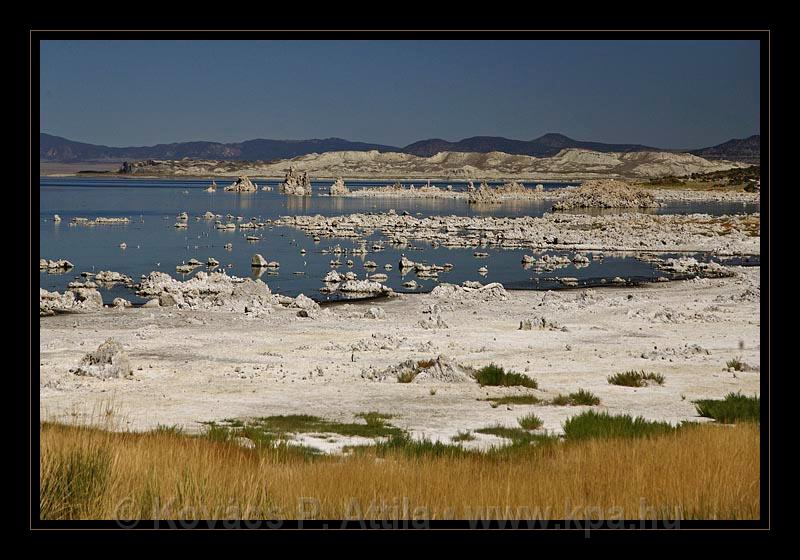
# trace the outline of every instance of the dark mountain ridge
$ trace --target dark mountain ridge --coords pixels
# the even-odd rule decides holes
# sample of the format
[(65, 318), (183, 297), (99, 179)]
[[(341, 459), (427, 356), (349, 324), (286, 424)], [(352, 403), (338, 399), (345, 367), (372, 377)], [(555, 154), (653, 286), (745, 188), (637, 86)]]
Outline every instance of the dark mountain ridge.
[[(567, 148), (578, 148), (602, 152), (679, 151), (634, 144), (615, 144), (575, 140), (561, 134), (549, 133), (532, 140), (518, 140), (492, 136), (476, 136), (453, 142), (441, 139), (429, 139), (418, 141), (401, 148), (392, 146), (362, 142), (354, 142), (339, 138), (292, 140), (255, 139), (236, 143), (224, 143), (204, 141), (184, 142), (136, 147), (112, 147), (79, 142), (40, 132), (40, 162), (93, 162), (156, 159), (183, 159), (258, 160), (267, 161), (291, 158), (308, 154), (336, 151), (364, 151), (399, 152), (428, 157), (444, 151), (485, 153), (496, 151), (516, 155), (550, 157)], [(743, 139), (733, 139), (716, 146), (687, 151), (707, 159), (726, 159), (758, 164), (760, 159), (760, 135), (754, 135)]]

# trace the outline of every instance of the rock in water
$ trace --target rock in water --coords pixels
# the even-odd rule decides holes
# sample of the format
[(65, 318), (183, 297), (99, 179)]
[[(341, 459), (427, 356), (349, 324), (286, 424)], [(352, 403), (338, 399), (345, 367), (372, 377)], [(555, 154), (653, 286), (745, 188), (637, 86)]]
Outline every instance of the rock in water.
[(128, 356), (125, 352), (121, 344), (112, 338), (110, 338), (100, 345), (96, 351), (86, 354), (82, 360), (80, 366), (73, 370), (73, 374), (84, 376), (90, 376), (102, 379), (115, 378), (127, 378), (133, 375)]
[(255, 268), (260, 268), (267, 267), (269, 263), (261, 254), (254, 254), (251, 260), (251, 266)]
[(312, 189), (310, 180), (307, 172), (297, 173), (291, 165), (289, 169), (286, 173), (284, 180), (279, 187), (281, 193), (290, 195), (309, 196), (312, 194)]
[(225, 191), (242, 192), (255, 192), (257, 189), (248, 176), (242, 175), (237, 178), (233, 183), (224, 189)]
[(350, 192), (343, 180), (342, 177), (338, 177), (335, 182), (331, 186), (329, 192), (330, 196), (340, 196), (346, 194)]

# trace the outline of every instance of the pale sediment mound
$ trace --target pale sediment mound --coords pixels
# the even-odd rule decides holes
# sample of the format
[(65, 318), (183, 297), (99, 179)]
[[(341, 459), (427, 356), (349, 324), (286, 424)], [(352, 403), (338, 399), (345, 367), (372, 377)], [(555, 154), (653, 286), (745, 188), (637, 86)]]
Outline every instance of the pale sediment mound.
[(660, 205), (655, 199), (653, 194), (643, 189), (634, 187), (625, 182), (611, 179), (585, 181), (580, 188), (574, 189), (567, 193), (552, 205), (554, 210), (567, 210), (581, 208), (652, 208)]
[(224, 189), (225, 191), (242, 192), (255, 192), (257, 188), (247, 175), (241, 175), (230, 185)]
[(101, 379), (116, 378), (127, 378), (133, 375), (128, 355), (124, 350), (121, 344), (113, 339), (110, 338), (100, 345), (96, 351), (87, 353), (82, 360), (80, 366), (70, 371), (76, 375), (96, 377)]
[(50, 292), (40, 288), (40, 316), (54, 315), (58, 312), (70, 312), (89, 311), (102, 308), (103, 304), (102, 297), (99, 291), (93, 288), (77, 288), (68, 290), (63, 294), (56, 292)]
[(311, 182), (306, 171), (300, 172), (296, 172), (293, 166), (290, 166), (284, 177), (284, 181), (278, 186), (281, 193), (289, 195), (310, 196), (312, 192)]
[(463, 367), (440, 354), (436, 359), (419, 360), (409, 359), (385, 369), (376, 371), (372, 368), (363, 374), (364, 377), (377, 381), (412, 383), (467, 383), (473, 381), (469, 368)]
[(498, 282), (482, 285), (478, 282), (465, 282), (460, 286), (447, 283), (438, 284), (431, 292), (431, 296), (438, 299), (442, 299), (468, 301), (504, 301), (508, 299), (508, 294), (503, 285)]

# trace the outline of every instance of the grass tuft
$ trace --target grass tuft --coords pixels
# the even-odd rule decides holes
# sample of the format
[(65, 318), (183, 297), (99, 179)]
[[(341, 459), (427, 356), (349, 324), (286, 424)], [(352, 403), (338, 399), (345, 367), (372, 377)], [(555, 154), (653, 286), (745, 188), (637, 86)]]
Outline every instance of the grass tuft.
[(723, 423), (734, 423), (737, 421), (751, 421), (758, 422), (760, 419), (760, 397), (756, 396), (750, 397), (737, 393), (730, 393), (723, 399), (706, 399), (694, 401), (698, 414), (703, 417), (707, 417)]
[(542, 420), (534, 414), (529, 414), (518, 419), (518, 422), (521, 427), (526, 430), (535, 430), (541, 427), (543, 424)]
[(405, 370), (397, 374), (397, 379), (398, 383), (411, 383), (415, 379), (419, 372), (419, 369), (414, 369), (410, 370)]
[(456, 442), (472, 441), (476, 439), (474, 435), (468, 430), (464, 431), (459, 430), (456, 435), (451, 437), (451, 441)]
[(613, 385), (633, 387), (644, 387), (652, 382), (659, 385), (664, 385), (665, 378), (663, 375), (651, 372), (637, 371), (625, 371), (627, 372), (618, 373), (608, 377), (608, 382)]
[(727, 361), (726, 365), (728, 369), (732, 369), (735, 371), (742, 371), (744, 367), (744, 363), (742, 362), (740, 358), (734, 358)]
[(473, 374), (475, 378), (481, 386), (521, 386), (535, 389), (539, 388), (536, 380), (526, 375), (514, 372), (506, 372), (503, 368), (492, 363), (482, 368)]
[(568, 395), (559, 394), (551, 400), (551, 404), (558, 406), (576, 406), (583, 405), (592, 406), (599, 405), (601, 401), (597, 396), (589, 391), (581, 389), (579, 391), (571, 393)]
[(60, 453), (42, 455), (40, 465), (40, 519), (68, 519), (85, 518), (97, 507), (108, 487), (112, 465), (112, 458), (109, 450), (97, 442), (90, 442), (86, 445), (78, 445), (65, 449)]

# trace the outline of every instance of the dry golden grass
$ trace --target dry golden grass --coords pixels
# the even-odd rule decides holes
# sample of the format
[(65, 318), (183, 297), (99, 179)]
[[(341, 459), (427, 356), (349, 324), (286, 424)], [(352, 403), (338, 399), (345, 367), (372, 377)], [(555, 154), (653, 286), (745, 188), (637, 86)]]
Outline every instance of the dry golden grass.
[(155, 434), (119, 433), (90, 428), (44, 423), (40, 430), (42, 495), (40, 503), (42, 518), (124, 519), (139, 518), (231, 519), (242, 518), (324, 519), (561, 518), (647, 518), (754, 519), (759, 517), (759, 427), (756, 423), (735, 426), (699, 425), (654, 438), (565, 442), (524, 448), (506, 454), (416, 455), (390, 450), (379, 456), (375, 449), (344, 456), (311, 456), (285, 449), (254, 451), (237, 445), (163, 431)]

